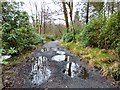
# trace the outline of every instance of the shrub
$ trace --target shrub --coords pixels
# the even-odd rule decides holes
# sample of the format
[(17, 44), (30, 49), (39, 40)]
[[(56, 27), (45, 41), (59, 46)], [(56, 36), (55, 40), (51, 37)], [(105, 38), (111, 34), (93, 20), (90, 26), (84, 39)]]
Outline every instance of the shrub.
[(55, 39), (56, 38), (52, 35), (45, 35), (45, 39), (49, 41), (54, 41)]
[(32, 45), (38, 44), (38, 43), (42, 42), (42, 41), (39, 35), (35, 33), (35, 32), (32, 27), (32, 26), (29, 21), (29, 17), (27, 13), (27, 12), (20, 10), (19, 8), (21, 5), (21, 3), (11, 2), (12, 3), (8, 2), (3, 2), (2, 5), (2, 12), (3, 10), (2, 14), (3, 18), (2, 23), (2, 46), (5, 51), (4, 54), (10, 54), (14, 55), (15, 53), (19, 53), (24, 50), (29, 49), (33, 46)]
[(100, 44), (101, 48), (103, 48), (107, 49), (111, 48), (115, 49), (118, 54), (119, 58), (120, 56), (120, 10), (118, 11), (117, 11), (113, 14), (110, 16), (110, 20), (109, 18), (105, 25), (102, 29), (100, 35)]
[(67, 33), (64, 33), (63, 37), (63, 41), (66, 42), (71, 42), (73, 39), (73, 33), (71, 32)]
[(82, 31), (81, 42), (83, 45), (84, 46), (98, 47), (99, 45), (99, 36), (101, 35), (99, 35), (101, 31), (101, 29), (103, 26), (105, 22), (103, 17), (101, 16), (103, 15), (99, 16), (93, 19), (86, 25), (84, 27)]
[(117, 49), (115, 50), (119, 53), (118, 54), (120, 53), (120, 48), (119, 50), (120, 44), (119, 46), (120, 40), (120, 14), (119, 16), (120, 11), (116, 11), (115, 13), (111, 15), (109, 19), (105, 21), (105, 20), (102, 16), (102, 15), (97, 17), (93, 19), (86, 25), (84, 27), (82, 31), (81, 40), (80, 40), (83, 46), (87, 46), (96, 47), (107, 49)]

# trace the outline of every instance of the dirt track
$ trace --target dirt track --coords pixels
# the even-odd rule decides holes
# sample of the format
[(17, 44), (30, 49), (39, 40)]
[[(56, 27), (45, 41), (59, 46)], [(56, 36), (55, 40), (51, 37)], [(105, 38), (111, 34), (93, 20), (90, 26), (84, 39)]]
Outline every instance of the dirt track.
[(48, 43), (47, 43), (37, 49), (32, 53), (32, 57), (30, 58), (28, 58), (21, 64), (10, 69), (9, 72), (14, 72), (14, 74), (10, 75), (4, 74), (7, 72), (2, 72), (4, 73), (3, 82), (5, 88), (9, 87), (12, 88), (33, 88), (31, 87), (40, 88), (112, 88), (117, 87), (117, 85), (113, 85), (112, 82), (113, 81), (108, 80), (100, 74), (100, 73), (97, 69), (91, 68), (84, 62), (79, 60), (79, 58), (71, 54), (70, 52), (59, 45), (58, 46), (58, 41), (53, 41)]

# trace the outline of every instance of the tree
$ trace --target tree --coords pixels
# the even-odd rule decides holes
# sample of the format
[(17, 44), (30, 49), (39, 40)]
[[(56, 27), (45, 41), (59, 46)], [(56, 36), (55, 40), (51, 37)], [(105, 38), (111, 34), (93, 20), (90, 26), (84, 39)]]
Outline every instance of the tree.
[(68, 15), (66, 6), (65, 2), (62, 2), (63, 6), (63, 9), (65, 21), (67, 30), (68, 33), (69, 28)]
[[(50, 22), (52, 18), (50, 18), (52, 15), (50, 8), (48, 6), (47, 2), (44, 1), (46, 0), (40, 1), (40, 5), (36, 0), (34, 0), (33, 4), (32, 2), (29, 2), (31, 7), (31, 11), (32, 15), (33, 25), (36, 30), (39, 34), (46, 34), (47, 30), (46, 29), (47, 25), (46, 25), (49, 20)], [(34, 11), (36, 12), (33, 12)]]
[(79, 20), (80, 20), (79, 12), (78, 9), (75, 13), (74, 20), (74, 24), (77, 26), (81, 25), (80, 24)]
[(89, 0), (88, 0), (86, 10), (86, 25), (88, 23), (89, 17)]

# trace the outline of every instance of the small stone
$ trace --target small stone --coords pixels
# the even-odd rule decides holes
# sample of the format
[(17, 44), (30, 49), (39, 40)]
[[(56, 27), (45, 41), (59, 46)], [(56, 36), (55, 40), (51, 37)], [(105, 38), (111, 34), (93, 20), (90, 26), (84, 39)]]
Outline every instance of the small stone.
[(8, 80), (5, 80), (4, 83), (8, 82)]
[(48, 88), (45, 88), (45, 90), (48, 90)]
[(52, 82), (53, 80), (52, 79), (47, 82)]
[(65, 88), (68, 88), (68, 86), (65, 86)]
[(111, 82), (113, 83), (111, 84), (115, 86), (117, 84), (115, 82)]

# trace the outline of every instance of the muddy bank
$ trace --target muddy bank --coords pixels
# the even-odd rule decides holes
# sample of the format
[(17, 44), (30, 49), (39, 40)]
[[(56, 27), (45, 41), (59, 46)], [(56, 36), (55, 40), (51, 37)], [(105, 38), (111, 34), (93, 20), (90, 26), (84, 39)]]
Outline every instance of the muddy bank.
[(5, 88), (9, 88), (7, 87), (14, 88), (30, 88), (34, 87), (39, 88), (114, 88), (119, 87), (115, 84), (113, 84), (112, 80), (108, 80), (104, 77), (102, 75), (98, 70), (94, 68), (90, 68), (86, 63), (79, 60), (79, 58), (73, 55), (68, 51), (62, 47), (58, 45), (58, 41), (53, 41), (48, 43), (47, 43), (37, 49), (33, 52), (32, 51), (32, 56), (23, 61), (22, 63), (10, 69), (3, 72), (3, 84)]

